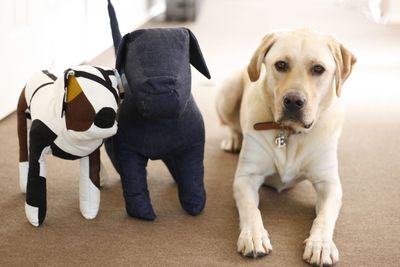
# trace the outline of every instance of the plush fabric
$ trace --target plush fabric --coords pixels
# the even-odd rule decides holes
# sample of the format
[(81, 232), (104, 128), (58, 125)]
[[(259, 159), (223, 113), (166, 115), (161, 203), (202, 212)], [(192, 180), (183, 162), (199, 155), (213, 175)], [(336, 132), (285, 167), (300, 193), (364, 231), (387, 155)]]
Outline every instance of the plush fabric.
[(17, 110), (18, 118), (18, 132), (20, 148), (20, 183), (21, 191), (26, 193), (25, 213), (30, 223), (35, 226), (41, 225), (45, 219), (47, 207), (46, 190), (46, 164), (44, 154), (50, 154), (65, 159), (80, 159), (80, 207), (82, 215), (88, 219), (95, 218), (99, 209), (100, 197), (100, 154), (99, 147), (103, 144), (103, 139), (113, 135), (117, 132), (116, 114), (119, 101), (118, 80), (118, 73), (111, 69), (104, 69), (88, 66), (79, 66), (65, 71), (63, 76), (59, 78), (47, 71), (38, 72), (28, 81), (20, 97)]
[[(119, 28), (118, 22), (114, 8), (110, 0), (108, 0), (108, 12), (110, 20), (110, 24), (112, 33), (113, 43), (115, 44), (120, 44), (122, 38), (121, 35)], [(116, 45), (114, 47), (114, 51), (117, 52), (118, 46)]]
[(106, 149), (121, 177), (127, 213), (131, 216), (147, 220), (154, 220), (156, 216), (152, 207), (147, 186), (146, 175), (146, 166), (149, 159), (155, 160), (161, 159), (167, 166), (178, 186), (179, 198), (182, 207), (191, 215), (197, 215), (203, 210), (206, 200), (203, 178), (204, 174), (203, 162), (205, 137), (203, 120), (200, 112), (191, 94), (191, 64), (209, 79), (209, 72), (196, 39), (190, 30), (183, 28), (172, 28), (170, 29), (147, 29), (135, 31), (124, 36), (118, 49), (116, 67), (121, 74), (125, 85), (125, 99), (120, 108), (118, 121), (119, 129), (116, 136), (106, 142)]

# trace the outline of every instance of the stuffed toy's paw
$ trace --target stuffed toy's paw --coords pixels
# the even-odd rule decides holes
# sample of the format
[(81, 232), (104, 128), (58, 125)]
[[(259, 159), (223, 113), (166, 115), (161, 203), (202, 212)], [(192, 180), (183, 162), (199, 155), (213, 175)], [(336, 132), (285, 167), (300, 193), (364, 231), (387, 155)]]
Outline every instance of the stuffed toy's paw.
[(206, 196), (205, 191), (203, 186), (199, 186), (197, 187), (179, 188), (179, 198), (182, 208), (189, 214), (195, 216), (199, 214), (204, 208), (206, 201)]
[(32, 206), (26, 203), (25, 204), (25, 213), (28, 220), (33, 226), (37, 227), (40, 225), (39, 220), (39, 208), (37, 207)]
[(143, 193), (134, 195), (134, 196), (125, 197), (126, 201), (126, 210), (129, 216), (134, 217), (145, 220), (152, 221), (156, 219), (156, 215), (155, 214), (152, 206), (150, 200), (148, 192), (146, 193), (148, 194)]
[(37, 227), (42, 224), (46, 216), (47, 207), (46, 190), (46, 179), (43, 177), (39, 177), (35, 179), (29, 179), (27, 186), (27, 191), (25, 207), (25, 213), (28, 220), (32, 225)]
[[(89, 176), (85, 175), (84, 170), (89, 167), (85, 167), (81, 169), (81, 174), (79, 186), (79, 191), (80, 209), (82, 216), (86, 219), (94, 219), (97, 215), (99, 210), (100, 204), (100, 190), (91, 180)], [(89, 161), (81, 158), (81, 162), (84, 161), (88, 162)]]

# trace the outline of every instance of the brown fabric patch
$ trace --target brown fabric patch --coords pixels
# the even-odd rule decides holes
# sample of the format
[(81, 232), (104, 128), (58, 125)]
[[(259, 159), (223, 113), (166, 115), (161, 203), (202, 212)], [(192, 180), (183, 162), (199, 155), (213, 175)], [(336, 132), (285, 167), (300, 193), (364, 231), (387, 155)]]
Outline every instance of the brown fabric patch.
[(66, 104), (66, 125), (67, 129), (71, 130), (80, 131), (85, 131), (89, 129), (93, 122), (96, 114), (94, 109), (89, 101), (86, 97), (83, 92), (78, 95), (70, 102)]
[(17, 127), (19, 146), (19, 162), (23, 162), (28, 161), (28, 157), (27, 132), (27, 119), (25, 111), (26, 111), (27, 107), (27, 102), (25, 96), (25, 87), (24, 87), (20, 95), (17, 107)]
[(91, 180), (96, 187), (100, 189), (100, 151), (98, 147), (93, 153), (89, 155), (89, 176)]

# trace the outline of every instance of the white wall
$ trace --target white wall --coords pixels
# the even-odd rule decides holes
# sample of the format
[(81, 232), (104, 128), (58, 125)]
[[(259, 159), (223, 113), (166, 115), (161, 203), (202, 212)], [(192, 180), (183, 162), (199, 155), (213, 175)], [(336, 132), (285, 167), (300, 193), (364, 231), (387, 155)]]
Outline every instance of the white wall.
[[(112, 45), (112, 41), (107, 8), (107, 0), (1, 0), (0, 7), (0, 120), (16, 109), (18, 97), (25, 83), (32, 73), (38, 70), (51, 68), (58, 72), (91, 59)], [(122, 35), (142, 24), (149, 18), (151, 11), (148, 6), (148, 0), (112, 0), (118, 17)]]
[(382, 14), (381, 23), (396, 24), (400, 24), (400, 1), (398, 0), (381, 0), (380, 3)]
[(331, 1), (339, 3), (359, 10), (364, 13), (370, 18), (374, 20), (375, 22), (383, 24), (400, 24), (400, 0), (326, 0)]

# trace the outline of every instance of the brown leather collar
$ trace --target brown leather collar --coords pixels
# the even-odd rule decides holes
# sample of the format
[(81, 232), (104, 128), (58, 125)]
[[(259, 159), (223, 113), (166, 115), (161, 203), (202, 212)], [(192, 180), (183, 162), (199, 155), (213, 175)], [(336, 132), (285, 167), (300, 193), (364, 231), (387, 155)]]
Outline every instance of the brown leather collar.
[(284, 125), (271, 121), (273, 122), (262, 122), (254, 124), (254, 129), (257, 130), (287, 130), (291, 133), (295, 133), (294, 132), (293, 128), (292, 128), (288, 126), (284, 126)]

